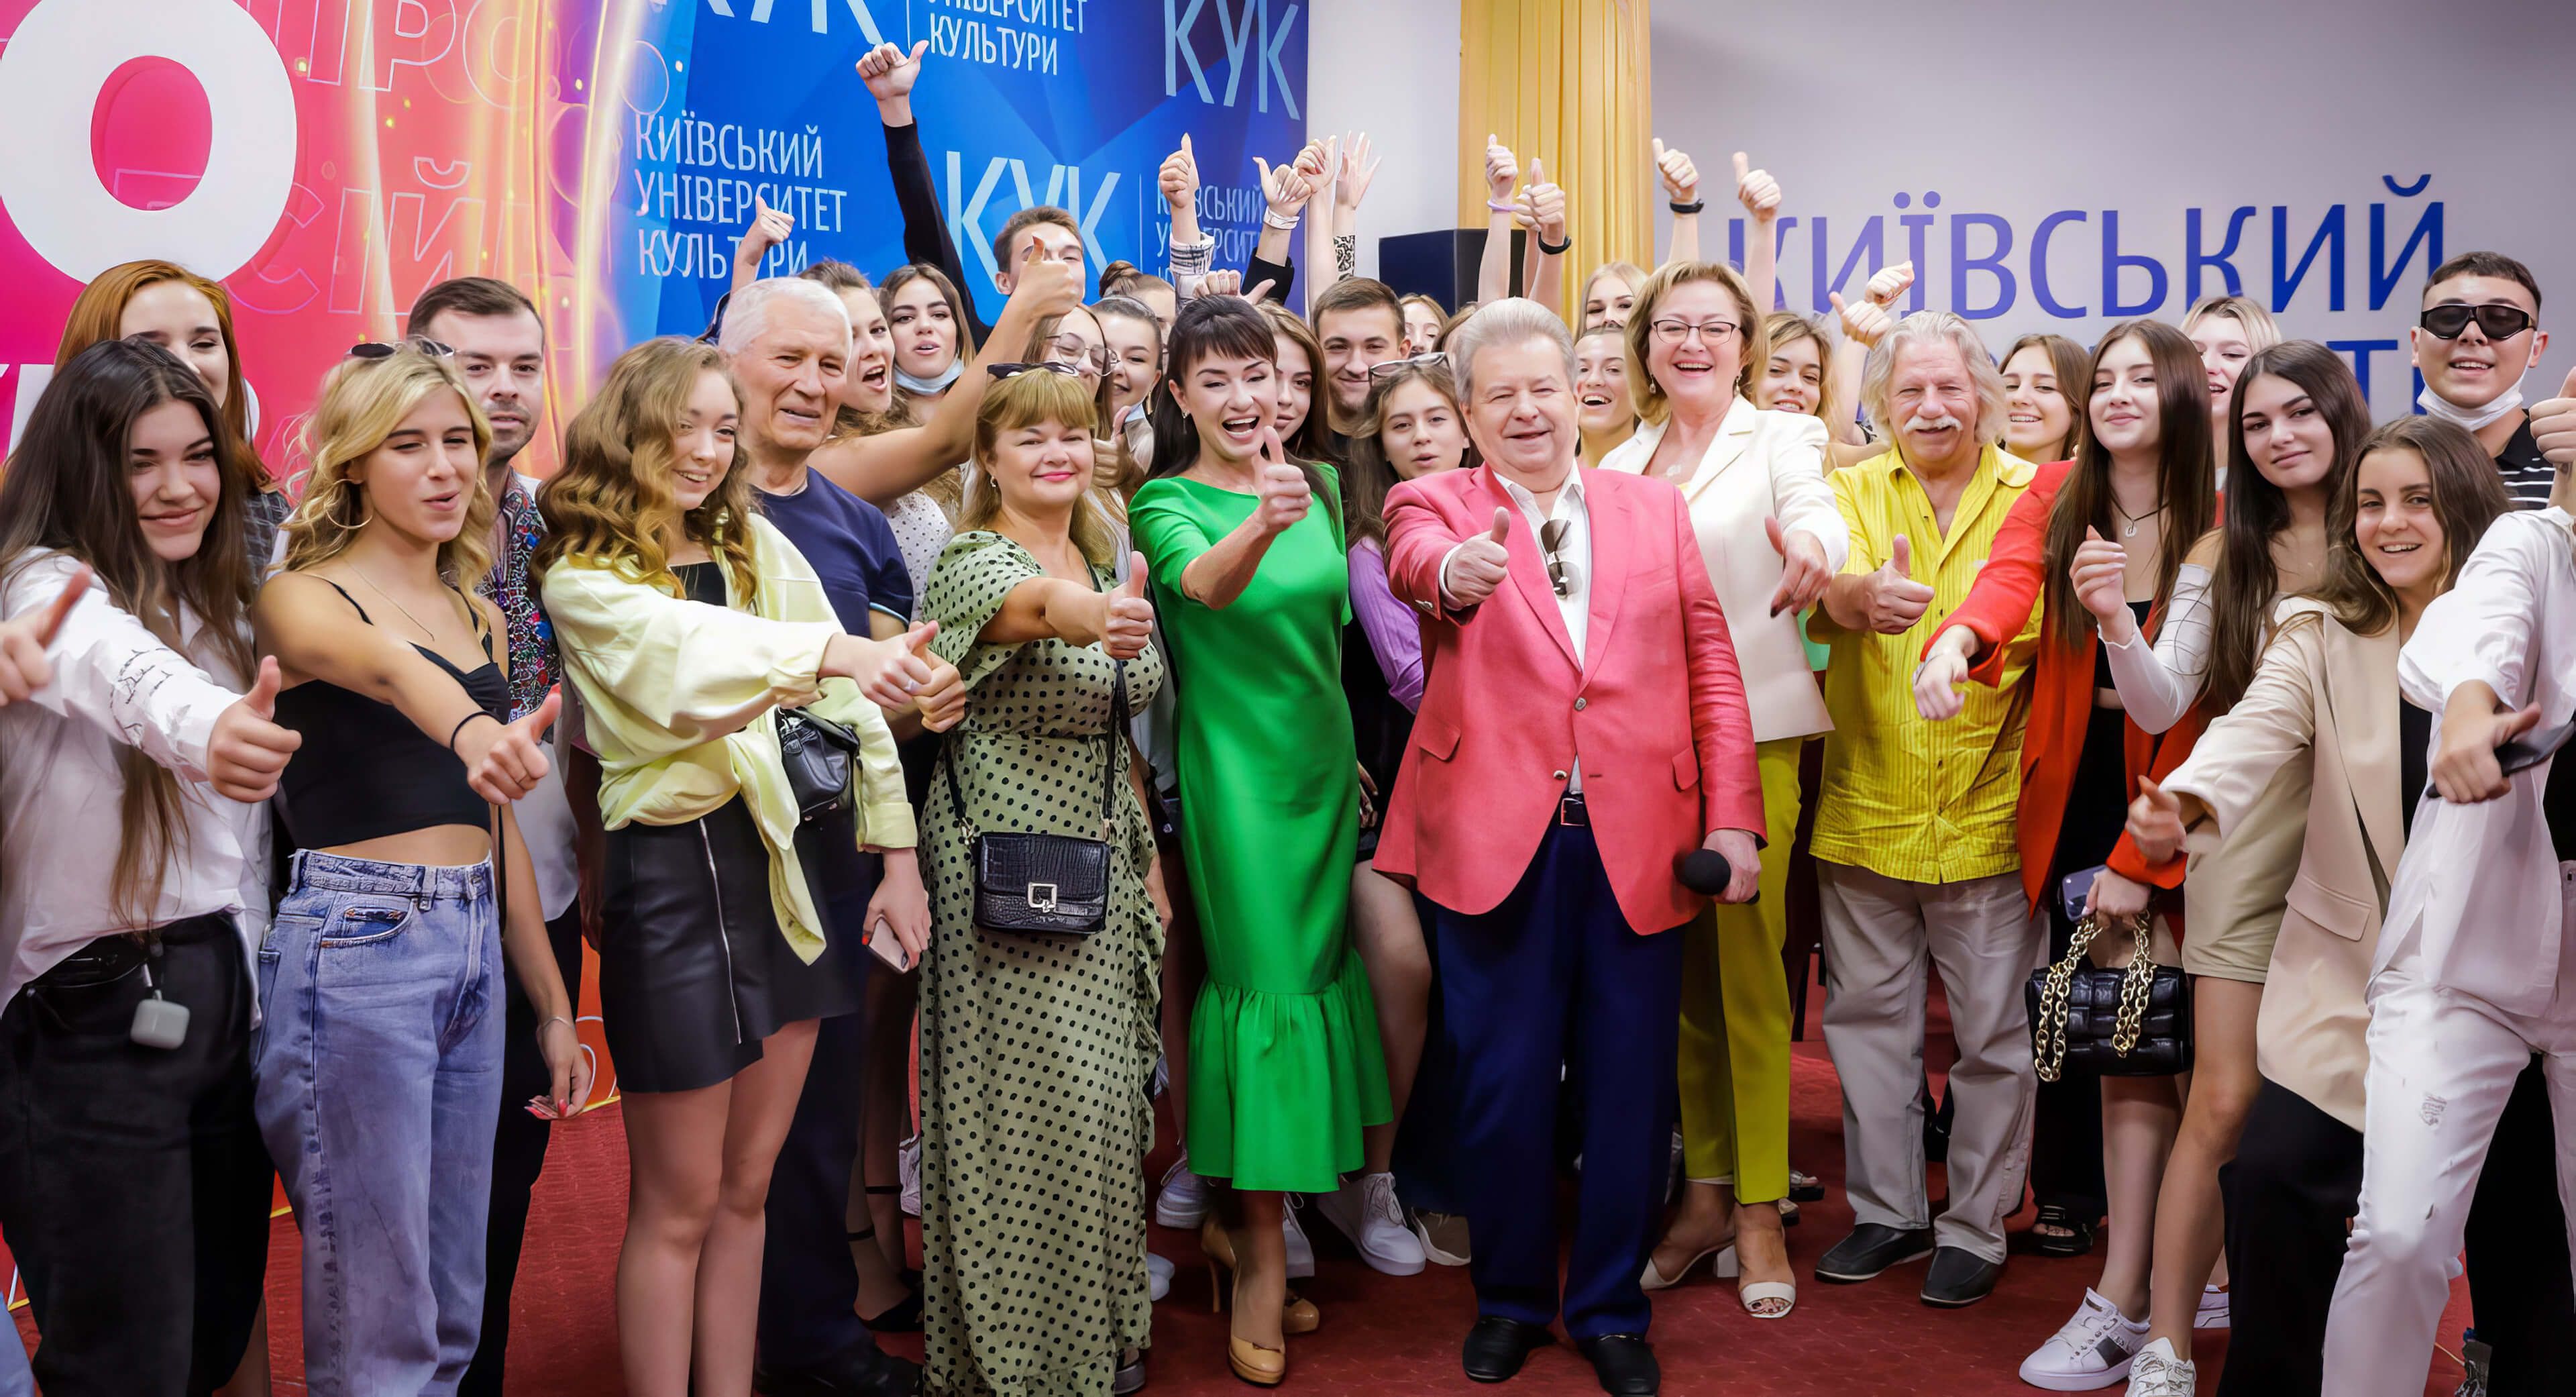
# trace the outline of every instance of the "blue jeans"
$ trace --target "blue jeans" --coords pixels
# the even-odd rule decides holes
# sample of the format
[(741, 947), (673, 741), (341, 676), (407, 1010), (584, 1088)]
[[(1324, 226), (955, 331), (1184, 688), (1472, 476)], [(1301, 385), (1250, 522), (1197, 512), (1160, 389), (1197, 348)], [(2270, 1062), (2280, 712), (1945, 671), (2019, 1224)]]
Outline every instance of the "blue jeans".
[(255, 1053), (256, 1113), (302, 1228), (306, 1382), (315, 1397), (453, 1393), (477, 1347), (484, 1286), (484, 1246), (504, 1043), (499, 922), (489, 866), (427, 867), (304, 852), (295, 854), (289, 888), (258, 960), (265, 1021)]

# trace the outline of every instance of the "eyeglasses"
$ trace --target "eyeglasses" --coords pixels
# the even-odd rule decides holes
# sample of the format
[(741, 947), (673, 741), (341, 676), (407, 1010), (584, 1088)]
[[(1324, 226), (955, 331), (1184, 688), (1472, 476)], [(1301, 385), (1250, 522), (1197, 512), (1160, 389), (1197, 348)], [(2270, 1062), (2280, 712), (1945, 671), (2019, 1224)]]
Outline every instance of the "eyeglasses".
[(346, 357), (368, 360), (379, 360), (389, 358), (408, 348), (436, 358), (451, 358), (455, 351), (446, 344), (425, 338), (415, 337), (395, 342), (364, 342), (352, 346)]
[(2458, 338), (2473, 320), (2487, 339), (2497, 342), (2520, 334), (2533, 326), (2534, 318), (2530, 313), (2512, 305), (2491, 303), (2475, 305), (2448, 303), (2424, 308), (2419, 317), (2419, 326), (2436, 337), (2447, 341)]
[(1110, 363), (1110, 356), (1105, 346), (1088, 346), (1078, 339), (1058, 339), (1051, 348), (1055, 355), (1072, 361), (1072, 368), (1086, 368), (1095, 373), (1106, 373)]
[(1080, 377), (1084, 369), (1075, 365), (1051, 362), (1036, 363), (1019, 363), (999, 364), (988, 366), (988, 373), (995, 381), (1005, 381), (1030, 372), (1045, 372), (1067, 377)]
[(1572, 565), (1560, 556), (1560, 551), (1572, 526), (1571, 519), (1552, 519), (1542, 525), (1539, 534), (1549, 582), (1558, 597), (1569, 597), (1573, 583)]
[(1436, 365), (1446, 365), (1449, 361), (1449, 355), (1435, 351), (1384, 362), (1369, 367), (1368, 375), (1372, 381), (1396, 375), (1409, 367), (1425, 368)]
[(1661, 318), (1650, 322), (1650, 328), (1657, 341), (1666, 345), (1679, 345), (1686, 342), (1694, 332), (1701, 336), (1704, 343), (1714, 344), (1735, 334), (1739, 328), (1736, 324), (1720, 320), (1701, 323), (1688, 322), (1675, 318)]

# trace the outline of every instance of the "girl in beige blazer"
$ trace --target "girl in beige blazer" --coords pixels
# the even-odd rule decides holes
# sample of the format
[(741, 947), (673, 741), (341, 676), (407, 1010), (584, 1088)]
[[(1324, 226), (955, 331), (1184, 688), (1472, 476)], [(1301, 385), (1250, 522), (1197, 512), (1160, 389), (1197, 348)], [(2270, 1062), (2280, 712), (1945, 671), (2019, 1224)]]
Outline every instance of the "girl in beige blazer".
[[(2326, 1318), (2360, 1185), (2369, 1009), (2366, 994), (2386, 902), (2425, 775), (2434, 715), (2401, 701), (2397, 658), (2423, 609), (2453, 584), (2473, 542), (2508, 505), (2493, 469), (2465, 436), (2450, 442), (2412, 418), (2375, 431), (2332, 511), (2327, 579), (2316, 594), (2282, 601), (2258, 673), (2234, 708), (2208, 725), (2190, 756), (2159, 788), (2145, 782), (2129, 825), (2148, 858), (2166, 857), (2177, 844), (2199, 858), (2224, 849), (2246, 897), (2287, 887), (2255, 1032), (2261, 1082), (2233, 1162), (2223, 1168), (2231, 1273), (2267, 1279), (2235, 1290), (2231, 1345), (2220, 1393), (2318, 1393)], [(2282, 774), (2306, 780), (2303, 831), (2264, 799)], [(2161, 1339), (2142, 1352), (2131, 1383), (2159, 1367), (2178, 1391), (2191, 1392), (2191, 1365), (2168, 1352), (2147, 1363)]]

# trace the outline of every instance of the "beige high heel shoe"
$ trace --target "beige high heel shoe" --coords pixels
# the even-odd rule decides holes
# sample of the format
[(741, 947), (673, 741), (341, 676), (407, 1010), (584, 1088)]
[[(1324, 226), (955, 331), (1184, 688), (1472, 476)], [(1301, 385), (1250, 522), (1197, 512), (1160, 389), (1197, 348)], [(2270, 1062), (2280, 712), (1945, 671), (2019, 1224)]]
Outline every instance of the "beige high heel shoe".
[[(1230, 1235), (1213, 1218), (1201, 1228), (1200, 1247), (1210, 1270), (1212, 1294), (1212, 1313), (1221, 1311), (1230, 1288), (1220, 1281), (1220, 1271), (1236, 1271), (1236, 1258)], [(1320, 1328), (1320, 1312), (1317, 1306), (1290, 1289), (1281, 1311), (1283, 1334), (1294, 1336), (1313, 1333)]]

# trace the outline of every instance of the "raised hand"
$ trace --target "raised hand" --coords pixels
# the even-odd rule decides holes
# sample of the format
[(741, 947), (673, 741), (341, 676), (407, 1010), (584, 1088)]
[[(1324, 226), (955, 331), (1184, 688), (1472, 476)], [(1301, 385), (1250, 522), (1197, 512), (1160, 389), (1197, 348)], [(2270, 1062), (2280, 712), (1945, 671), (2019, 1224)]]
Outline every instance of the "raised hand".
[(1300, 174), (1305, 176), (1311, 187), (1321, 187), (1329, 178), (1338, 161), (1338, 137), (1333, 137), (1312, 138), (1300, 151), (1293, 164)]
[(1009, 306), (1025, 305), (1033, 323), (1064, 315), (1082, 304), (1084, 285), (1083, 267), (1077, 262), (1059, 262), (1044, 257), (1042, 240), (1033, 233), (1018, 262), (1015, 282), (1010, 295)]
[(2559, 396), (2536, 404), (2530, 410), (2528, 425), (2542, 453), (2563, 475), (2576, 465), (2576, 369), (2572, 369), (2561, 388)]
[(1893, 539), (1890, 558), (1884, 565), (1867, 576), (1868, 600), (1867, 612), (1870, 629), (1881, 634), (1901, 634), (1911, 629), (1923, 617), (1935, 595), (1932, 587), (1915, 581), (1910, 577), (1911, 549), (1909, 540), (1901, 533)]
[(1161, 165), (1158, 176), (1159, 189), (1168, 207), (1176, 211), (1193, 206), (1201, 182), (1189, 135), (1184, 133), (1179, 147)]
[(1364, 131), (1350, 134), (1342, 149), (1335, 189), (1335, 201), (1338, 209), (1355, 210), (1359, 208), (1381, 161), (1373, 155), (1369, 138)]
[(1915, 281), (1915, 270), (1911, 261), (1907, 260), (1882, 269), (1873, 275), (1865, 286), (1864, 295), (1869, 302), (1883, 308), (1892, 306)]
[(544, 735), (560, 711), (560, 687), (550, 688), (543, 702), (528, 715), (512, 723), (470, 721), (455, 734), (455, 753), (466, 766), (468, 783), (482, 799), (493, 804), (506, 804), (522, 798), (542, 782), (551, 766), (543, 747)]
[(1258, 504), (1256, 514), (1262, 528), (1272, 535), (1282, 533), (1306, 517), (1312, 502), (1311, 488), (1302, 469), (1284, 460), (1274, 428), (1266, 423), (1262, 429), (1261, 465), (1257, 477)]
[(908, 99), (922, 72), (921, 60), (929, 45), (927, 39), (917, 43), (908, 53), (892, 43), (883, 43), (870, 50), (858, 61), (857, 72), (871, 94), (880, 104)]
[(2165, 791), (2150, 779), (2140, 777), (2138, 797), (2131, 804), (2126, 827), (2131, 840), (2150, 863), (2161, 864), (2171, 861), (2181, 851), (2186, 829), (2180, 797)]
[(1838, 292), (1829, 294), (1829, 300), (1840, 317), (1846, 338), (1866, 348), (1874, 348), (1894, 327), (1894, 318), (1884, 306), (1867, 298), (1855, 303), (1847, 303)]
[(2125, 598), (2127, 557), (2121, 546), (2104, 539), (2088, 525), (2084, 541), (2080, 543), (2070, 564), (2070, 578), (2079, 601), (2094, 617), (2103, 639), (2124, 646), (2137, 634), (2136, 620)]
[(1459, 609), (1473, 608), (1492, 596), (1508, 574), (1509, 558), (1507, 542), (1511, 525), (1511, 510), (1499, 507), (1494, 512), (1491, 529), (1462, 543), (1448, 557), (1443, 585), (1450, 601)]
[(1775, 516), (1764, 520), (1766, 539), (1783, 561), (1782, 579), (1770, 603), (1770, 614), (1776, 616), (1785, 611), (1798, 611), (1815, 604), (1822, 596), (1834, 575), (1826, 560), (1824, 548), (1812, 533), (1802, 530), (1789, 535)]
[(1776, 219), (1782, 196), (1779, 184), (1767, 171), (1751, 168), (1746, 152), (1737, 151), (1732, 158), (1739, 202), (1757, 223), (1767, 224)]
[(240, 700), (226, 707), (216, 718), (208, 742), (208, 778), (217, 794), (244, 803), (262, 803), (275, 793), (278, 780), (294, 752), (300, 748), (302, 735), (274, 723), (276, 697), (282, 684), (277, 659), (264, 657), (252, 689)]
[(1522, 222), (1535, 230), (1541, 242), (1560, 244), (1565, 241), (1567, 214), (1565, 194), (1561, 187), (1545, 179), (1542, 160), (1534, 157), (1531, 163), (1531, 184), (1521, 191), (1518, 202), (1522, 211), (1519, 216)]
[(1694, 162), (1685, 152), (1669, 147), (1658, 137), (1653, 142), (1654, 164), (1668, 203), (1688, 205), (1696, 200), (1699, 178)]
[(1511, 150), (1500, 143), (1494, 134), (1489, 133), (1486, 145), (1485, 172), (1491, 202), (1503, 202), (1511, 199), (1519, 178), (1518, 164)]
[[(913, 654), (929, 671), (929, 678), (914, 696), (914, 704), (921, 715), (923, 730), (934, 733), (947, 731), (965, 716), (968, 695), (962, 677), (950, 662), (929, 652), (929, 634), (922, 634), (912, 648)], [(921, 628), (916, 628), (911, 634), (919, 634)]]
[(1294, 163), (1272, 167), (1256, 154), (1254, 158), (1268, 208), (1272, 214), (1286, 217), (1302, 209), (1313, 194), (1314, 181)]
[(2500, 798), (2510, 791), (2510, 783), (2496, 756), (2496, 748), (2538, 726), (2543, 713), (2537, 704), (2515, 711), (2457, 716), (2445, 711), (2430, 775), (2432, 783), (2443, 800), (2457, 804), (2477, 803)]
[(1154, 622), (1154, 610), (1147, 591), (1149, 576), (1146, 560), (1141, 553), (1131, 553), (1129, 577), (1119, 587), (1107, 594), (1101, 641), (1103, 651), (1115, 660), (1134, 660), (1140, 657), (1151, 641)]
[(770, 249), (782, 243), (793, 234), (796, 224), (792, 214), (771, 208), (760, 195), (755, 194), (755, 208), (752, 220), (737, 245), (735, 259), (737, 264), (758, 263)]
[(938, 632), (937, 622), (926, 622), (913, 626), (902, 638), (879, 641), (842, 633), (834, 636), (827, 644), (818, 676), (851, 679), (868, 698), (890, 713), (899, 714), (913, 707), (917, 695), (929, 686), (934, 676), (918, 652)]
[(51, 682), (52, 668), (45, 653), (68, 614), (90, 587), (93, 574), (88, 564), (79, 564), (56, 599), (41, 610), (0, 625), (0, 706), (26, 700)]

